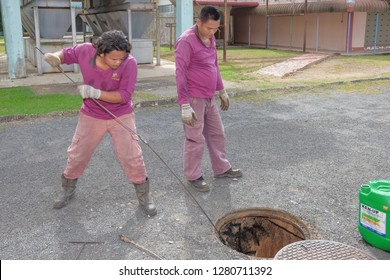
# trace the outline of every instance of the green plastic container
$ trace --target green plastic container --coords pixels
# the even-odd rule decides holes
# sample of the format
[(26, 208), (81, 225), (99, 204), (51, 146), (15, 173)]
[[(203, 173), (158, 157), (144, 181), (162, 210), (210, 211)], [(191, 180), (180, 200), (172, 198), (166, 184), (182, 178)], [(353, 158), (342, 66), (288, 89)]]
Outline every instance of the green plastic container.
[(359, 210), (359, 226), (358, 224), (359, 231), (365, 241), (376, 247), (386, 251), (390, 251), (390, 181), (384, 180), (374, 180), (376, 181), (371, 181), (366, 185), (362, 185), (360, 189), (359, 196), (360, 207)]

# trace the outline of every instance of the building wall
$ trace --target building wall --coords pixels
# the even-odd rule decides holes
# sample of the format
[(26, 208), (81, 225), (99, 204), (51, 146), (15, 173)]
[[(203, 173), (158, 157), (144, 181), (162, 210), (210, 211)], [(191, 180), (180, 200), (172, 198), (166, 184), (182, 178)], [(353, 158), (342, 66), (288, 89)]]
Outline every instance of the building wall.
[(251, 15), (247, 14), (236, 14), (238, 15), (234, 16), (233, 22), (234, 44), (250, 44), (250, 37), (249, 33), (250, 31), (249, 26), (249, 21), (251, 17)]
[(346, 50), (347, 34), (347, 26), (348, 22), (347, 18), (347, 13), (328, 13), (324, 14), (320, 14), (319, 27), (319, 33), (318, 31), (319, 40), (318, 49), (321, 50), (328, 51), (343, 52)]
[(352, 49), (356, 49), (360, 50), (364, 48), (365, 42), (366, 27), (367, 17), (367, 13), (360, 12), (358, 13), (354, 13), (353, 26), (353, 28)]
[[(282, 16), (274, 16), (270, 17), (269, 26), (269, 46), (276, 47), (291, 48), (302, 47), (303, 37), (302, 32), (300, 32), (299, 28), (296, 24), (296, 22), (299, 21), (299, 17)], [(295, 35), (291, 37), (291, 31)]]
[(373, 51), (377, 49), (377, 50), (386, 51), (386, 52), (390, 51), (390, 12), (385, 13), (379, 13), (381, 14), (369, 13), (367, 14), (365, 38), (364, 50), (369, 50)]
[(266, 41), (265, 32), (266, 26), (265, 17), (254, 16), (252, 15), (251, 14), (250, 19), (251, 30), (250, 32), (251, 44), (260, 45), (265, 45)]
[[(347, 13), (325, 13), (321, 14), (307, 14), (306, 37), (306, 48), (312, 50), (342, 52), (346, 51), (347, 27), (348, 18)], [(285, 16), (271, 16), (269, 22), (269, 48), (303, 49), (305, 17), (302, 15), (291, 16), (286, 14)], [(234, 43), (239, 44), (259, 46), (265, 46), (265, 15), (242, 13), (236, 12), (234, 18)], [(364, 22), (364, 13), (360, 13), (355, 18), (355, 32), (356, 36), (352, 42), (355, 45), (360, 46), (364, 41), (364, 33), (362, 33)]]

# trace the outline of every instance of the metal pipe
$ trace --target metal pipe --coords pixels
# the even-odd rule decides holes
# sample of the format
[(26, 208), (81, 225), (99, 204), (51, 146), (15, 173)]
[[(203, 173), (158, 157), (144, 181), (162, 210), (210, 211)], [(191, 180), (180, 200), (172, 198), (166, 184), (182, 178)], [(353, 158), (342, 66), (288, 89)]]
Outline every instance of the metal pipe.
[(248, 20), (248, 46), (251, 46), (251, 15), (249, 15)]
[(129, 41), (131, 45), (132, 43), (132, 13), (131, 9), (127, 9), (127, 13), (128, 25), (128, 41)]
[(303, 47), (303, 52), (306, 52), (306, 45), (307, 29), (307, 4), (308, 6), (307, 0), (305, 0), (304, 13), (304, 30)]
[[(38, 7), (34, 5), (33, 9), (35, 26), (35, 39), (37, 48), (41, 53), (40, 49), (41, 47), (40, 34), (39, 15)], [(36, 52), (36, 58), (38, 74), (41, 75), (43, 74), (42, 65), (42, 64), (39, 54), (38, 56), (38, 52)]]
[(228, 23), (227, 19), (228, 15), (227, 2), (227, 0), (224, 0), (224, 37), (223, 54), (223, 62), (226, 62), (226, 50), (227, 46), (228, 32)]
[(316, 34), (316, 49), (317, 53), (319, 49), (319, 32), (320, 20), (320, 16), (321, 15), (317, 14), (317, 19)]
[[(76, 25), (76, 18), (75, 7), (72, 6), (71, 9), (71, 23), (72, 37), (72, 41), (74, 47), (77, 43)], [(78, 65), (76, 64), (73, 65), (74, 72), (78, 72)]]
[(268, 16), (267, 19), (267, 45), (266, 47), (267, 49), (270, 48), (270, 43), (271, 37), (270, 39), (271, 33), (270, 31), (271, 25), (270, 23), (271, 17)]
[(159, 8), (156, 3), (156, 66), (160, 66), (160, 52), (161, 36), (160, 31), (161, 33), (160, 24), (161, 26), (160, 17)]
[(377, 45), (378, 30), (379, 20), (379, 15), (377, 12), (376, 17), (375, 31), (374, 42), (374, 53), (376, 53)]
[(292, 41), (293, 43), (293, 21), (294, 23), (293, 18), (294, 20), (293, 16), (290, 16), (290, 35), (289, 46), (291, 50), (293, 44)]
[(269, 2), (270, 1), (266, 0), (265, 18), (265, 48), (268, 48), (269, 46), (269, 18), (268, 14), (269, 10)]

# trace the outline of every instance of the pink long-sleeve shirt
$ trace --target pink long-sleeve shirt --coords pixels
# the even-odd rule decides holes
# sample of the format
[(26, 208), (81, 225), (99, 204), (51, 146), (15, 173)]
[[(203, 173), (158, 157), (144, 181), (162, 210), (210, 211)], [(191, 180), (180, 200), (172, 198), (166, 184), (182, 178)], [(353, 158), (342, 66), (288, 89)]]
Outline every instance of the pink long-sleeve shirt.
[(216, 41), (214, 36), (211, 41), (211, 46), (207, 46), (201, 42), (196, 33), (196, 24), (183, 33), (176, 42), (175, 47), (176, 80), (177, 84), (178, 102), (180, 104), (189, 104), (189, 97), (204, 98), (212, 98), (217, 90), (220, 90), (224, 88), (218, 65), (218, 59), (216, 49)]
[[(133, 56), (129, 55), (127, 59), (123, 61), (121, 65), (116, 69), (112, 69), (102, 70), (97, 67), (92, 65), (93, 60), (96, 50), (90, 43), (84, 43), (68, 48), (63, 49), (64, 61), (65, 64), (79, 64), (80, 70), (85, 84), (104, 91), (119, 91), (122, 98), (122, 103), (110, 103), (100, 100), (99, 101), (102, 105), (115, 115), (119, 117), (125, 114), (132, 112), (132, 95), (135, 89), (137, 77), (137, 64), (136, 60)], [(81, 111), (87, 115), (93, 117), (100, 119), (111, 119), (112, 117), (90, 99), (84, 99), (82, 104)]]

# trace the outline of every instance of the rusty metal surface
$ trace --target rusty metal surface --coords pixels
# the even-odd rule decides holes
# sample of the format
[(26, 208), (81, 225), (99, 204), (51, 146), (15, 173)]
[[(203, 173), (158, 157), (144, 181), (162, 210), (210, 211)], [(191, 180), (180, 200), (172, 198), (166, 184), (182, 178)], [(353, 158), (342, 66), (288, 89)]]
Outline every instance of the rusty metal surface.
[(280, 260), (374, 260), (377, 259), (368, 254), (363, 252), (356, 248), (342, 243), (332, 241), (324, 240), (306, 240), (294, 242), (288, 245), (279, 250), (273, 259)]

